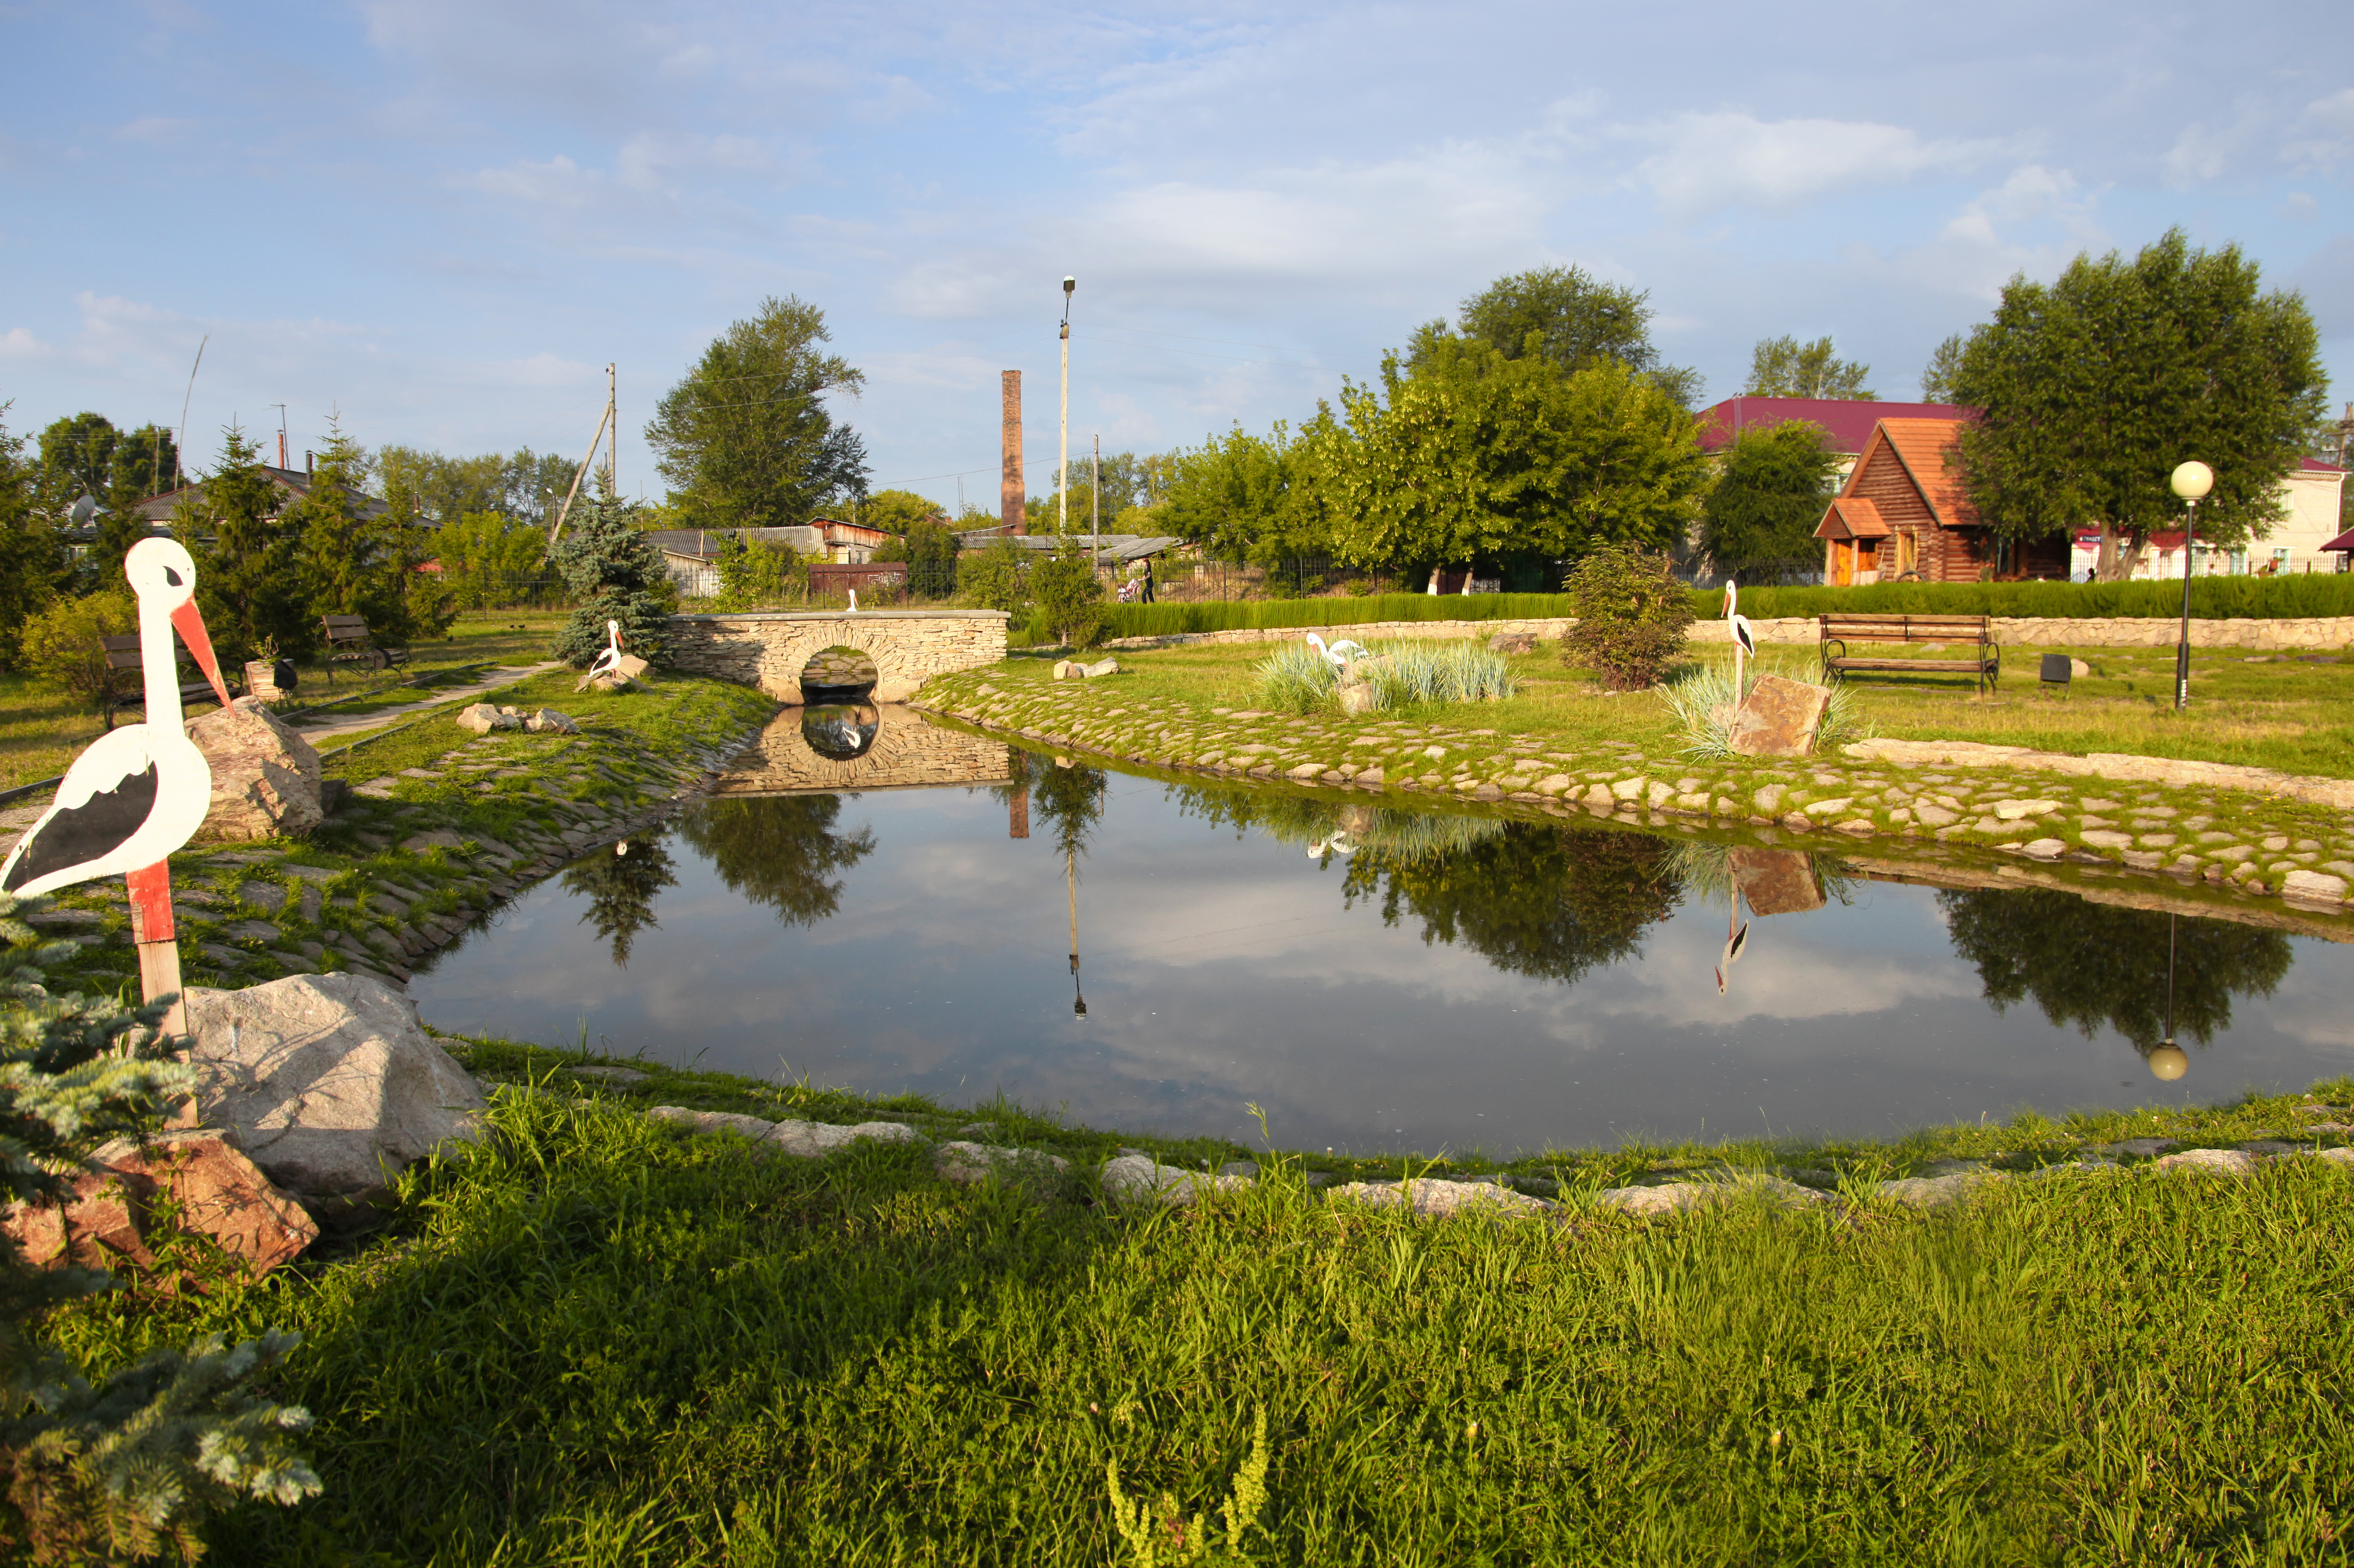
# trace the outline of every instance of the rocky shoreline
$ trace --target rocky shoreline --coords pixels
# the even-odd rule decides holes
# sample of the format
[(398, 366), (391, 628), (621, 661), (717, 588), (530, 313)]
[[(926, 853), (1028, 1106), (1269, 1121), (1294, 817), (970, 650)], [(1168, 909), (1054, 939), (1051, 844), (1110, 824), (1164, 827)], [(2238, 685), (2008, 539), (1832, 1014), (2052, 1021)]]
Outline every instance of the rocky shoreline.
[(2354, 939), (2354, 782), (2154, 758), (2072, 758), (1965, 742), (1860, 742), (1838, 756), (1702, 762), (1649, 756), (1631, 743), (1572, 747), (1452, 724), (1284, 715), (1164, 700), (1133, 710), (1119, 679), (1061, 683), (1003, 668), (936, 679), (911, 705), (936, 718), (1050, 747), (1176, 774), (1569, 817), (1780, 844), (1821, 845), (1848, 855), (1884, 844), (1907, 859), (1935, 865), (1960, 852), (2075, 870), (2079, 876), (2147, 878), (2228, 906), (2253, 898), (2279, 899), (2321, 935)]

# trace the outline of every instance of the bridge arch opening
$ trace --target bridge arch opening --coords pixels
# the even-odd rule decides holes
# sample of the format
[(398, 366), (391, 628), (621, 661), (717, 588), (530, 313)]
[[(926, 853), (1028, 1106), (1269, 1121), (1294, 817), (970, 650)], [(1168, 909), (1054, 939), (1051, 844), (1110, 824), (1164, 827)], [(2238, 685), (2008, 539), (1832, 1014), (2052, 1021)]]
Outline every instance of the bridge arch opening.
[(864, 700), (872, 695), (881, 674), (875, 660), (864, 651), (843, 643), (822, 649), (811, 655), (798, 677), (805, 705), (816, 705)]

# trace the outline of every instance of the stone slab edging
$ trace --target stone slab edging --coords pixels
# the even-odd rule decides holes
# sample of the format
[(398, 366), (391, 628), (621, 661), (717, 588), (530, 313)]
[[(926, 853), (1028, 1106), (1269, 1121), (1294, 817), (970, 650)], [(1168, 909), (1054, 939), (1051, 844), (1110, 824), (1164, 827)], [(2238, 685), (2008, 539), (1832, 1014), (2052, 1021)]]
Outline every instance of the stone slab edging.
[(2179, 787), (2226, 788), (2301, 800), (2342, 810), (2354, 810), (2354, 780), (2290, 774), (2264, 768), (2123, 754), (2091, 754), (2084, 757), (2039, 751), (2029, 747), (1956, 740), (1905, 740), (1877, 738), (1845, 745), (1843, 754), (1862, 761), (1882, 761), (1900, 767), (1994, 767), (2034, 769), (2125, 782), (2151, 783)]
[[(1350, 1182), (1325, 1190), (1325, 1202), (1405, 1211), (1417, 1218), (1562, 1218), (1584, 1206), (1645, 1218), (1688, 1213), (1729, 1202), (1754, 1198), (1783, 1210), (1840, 1212), (1841, 1197), (1774, 1174), (1729, 1168), (1708, 1178), (1602, 1190), (1582, 1203), (1552, 1201), (1520, 1192), (1501, 1176)], [(2277, 1140), (2253, 1140), (2241, 1149), (2194, 1149), (2161, 1155), (2175, 1140), (2148, 1138), (2094, 1147), (2094, 1158), (2043, 1165), (2018, 1179), (2042, 1180), (2071, 1174), (2194, 1174), (2245, 1180), (2281, 1160), (2318, 1159), (2354, 1172), (2354, 1147), (2306, 1148)], [(643, 1114), (694, 1134), (734, 1134), (763, 1155), (821, 1160), (862, 1142), (929, 1147), (931, 1141), (904, 1123), (878, 1121), (846, 1126), (665, 1107)], [(1104, 1195), (1118, 1204), (1155, 1203), (1171, 1209), (1256, 1188), (1257, 1177), (1163, 1165), (1148, 1154), (1124, 1154), (1105, 1161), (1097, 1178)], [(1069, 1161), (1044, 1151), (956, 1141), (936, 1146), (931, 1162), (937, 1174), (952, 1182), (970, 1183), (994, 1175), (1068, 1174)], [(1921, 1210), (1956, 1202), (2012, 1176), (1982, 1164), (1945, 1174), (1882, 1180), (1864, 1191), (1868, 1199)], [(2301, 1107), (2310, 1115), (2338, 1112), (2339, 1107), (2316, 1105)], [(2325, 1122), (2309, 1131), (2345, 1131), (2344, 1123)], [(2127, 1166), (2114, 1155), (2133, 1156), (2138, 1163)]]
[[(2276, 895), (2291, 906), (2338, 916), (2354, 913), (2354, 782), (2225, 765), (2104, 754), (2090, 759), (1966, 742), (1872, 742), (1857, 756), (1703, 760), (1647, 758), (1624, 746), (1501, 739), (1497, 731), (1432, 724), (1385, 736), (1394, 724), (1295, 719), (1257, 710), (1159, 705), (1119, 726), (1128, 711), (1117, 694), (1097, 698), (1097, 683), (1006, 689), (986, 680), (933, 690), (910, 706), (935, 717), (1064, 751), (1179, 774), (1538, 810), (1558, 818), (1578, 813), (1628, 827), (1702, 826), (1749, 833), (1765, 842), (1829, 832), (1831, 843), (1907, 841), (2204, 883), (2231, 895)], [(2056, 783), (1958, 781), (1923, 768), (1962, 765), (1910, 761), (1911, 747), (1923, 758), (1966, 757), (1998, 770), (2017, 756), (2045, 758), (2068, 773), (2142, 782), (2145, 791), (2132, 803)], [(2147, 789), (2221, 789), (2332, 814), (2330, 823), (2264, 823), (2262, 804), (2151, 799)]]
[[(1129, 650), (1256, 643), (1300, 640), (1312, 631), (1324, 638), (1455, 639), (1524, 633), (1556, 641), (1576, 626), (1575, 619), (1567, 617), (1469, 620), (1389, 621), (1313, 626), (1228, 629), (1215, 631), (1129, 637), (1107, 641), (1107, 648)], [(2180, 620), (2162, 618), (1991, 618), (1990, 630), (2003, 647), (2172, 647), (2179, 641)], [(2354, 645), (2354, 617), (2265, 619), (2234, 618), (2190, 620), (2192, 647), (2267, 650), (2339, 650)], [(1814, 645), (1820, 641), (1818, 617), (1755, 619), (1750, 626), (1760, 643)], [(1731, 641), (1728, 624), (1719, 618), (1696, 620), (1689, 634), (1698, 642), (1723, 643)]]

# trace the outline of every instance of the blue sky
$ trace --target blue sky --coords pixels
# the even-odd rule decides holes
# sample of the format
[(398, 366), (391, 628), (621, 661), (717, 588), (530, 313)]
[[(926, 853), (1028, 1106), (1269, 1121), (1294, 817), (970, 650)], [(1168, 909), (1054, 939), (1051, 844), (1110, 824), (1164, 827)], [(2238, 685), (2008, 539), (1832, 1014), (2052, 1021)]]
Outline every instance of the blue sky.
[(641, 431), (654, 401), (709, 338), (773, 292), (818, 302), (869, 387), (843, 411), (867, 437), (877, 482), (992, 503), (1000, 370), (1025, 372), (1033, 492), (1051, 488), (1059, 278), (1076, 273), (1072, 444), (1156, 450), (1301, 415), (1497, 274), (1556, 262), (1650, 291), (1660, 346), (1730, 396), (1761, 335), (1832, 334), (1884, 397), (1908, 397), (1932, 345), (1984, 316), (2007, 276), (2050, 277), (2078, 249), (2133, 249), (2178, 223), (2200, 244), (2242, 243), (2275, 284), (2302, 289), (2321, 324), (2339, 403), (2354, 392), (2354, 6), (2328, 3), (2198, 8), (2074, 5), (1699, 7), (1536, 5), (845, 5), (429, 0), (308, 5), (0, 1), (0, 397), (17, 432), (87, 407), (126, 423), (178, 422), (192, 355), (210, 334), (186, 421), (199, 460), (230, 418), (316, 446), (333, 409), (358, 440), (471, 450), (584, 448), (618, 361), (623, 489), (661, 493)]

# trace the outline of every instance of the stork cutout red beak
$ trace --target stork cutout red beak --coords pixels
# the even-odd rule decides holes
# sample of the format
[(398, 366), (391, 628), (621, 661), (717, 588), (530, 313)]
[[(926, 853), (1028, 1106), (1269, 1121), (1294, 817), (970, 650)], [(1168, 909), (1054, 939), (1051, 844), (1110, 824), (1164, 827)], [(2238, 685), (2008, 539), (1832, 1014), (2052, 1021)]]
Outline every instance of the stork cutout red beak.
[(200, 670), (215, 691), (224, 710), (228, 707), (231, 700), (219, 671), (217, 658), (208, 633), (194, 599), (172, 609), (170, 619)]

